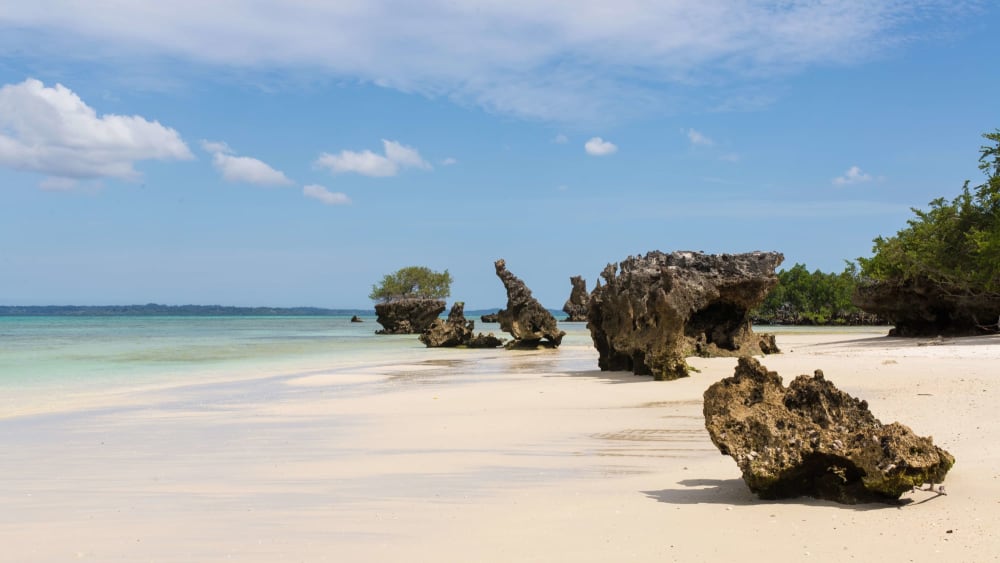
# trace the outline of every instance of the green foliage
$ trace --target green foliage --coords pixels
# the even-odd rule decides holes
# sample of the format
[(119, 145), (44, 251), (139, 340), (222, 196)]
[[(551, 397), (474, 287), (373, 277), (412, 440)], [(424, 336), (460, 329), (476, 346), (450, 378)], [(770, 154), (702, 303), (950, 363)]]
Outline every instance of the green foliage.
[(369, 298), (375, 301), (390, 301), (407, 298), (417, 298), (446, 299), (450, 294), (450, 286), (452, 279), (448, 271), (436, 272), (421, 266), (411, 266), (402, 268), (394, 273), (385, 275), (380, 283), (373, 285)]
[(949, 202), (944, 197), (931, 201), (929, 210), (912, 209), (916, 217), (908, 221), (908, 226), (890, 238), (878, 237), (874, 241), (872, 258), (859, 258), (862, 276), (869, 279), (902, 283), (914, 281), (935, 284), (956, 293), (977, 294), (1000, 291), (1000, 128), (994, 132), (982, 136), (993, 144), (982, 146), (979, 167), (987, 177), (986, 182), (970, 190), (968, 180), (963, 186), (961, 193)]
[(779, 283), (765, 299), (755, 312), (754, 316), (770, 322), (797, 324), (842, 324), (850, 322), (850, 317), (861, 313), (850, 301), (857, 282), (857, 266), (848, 262), (842, 273), (825, 273), (818, 270), (810, 272), (804, 264), (797, 264), (778, 273)]

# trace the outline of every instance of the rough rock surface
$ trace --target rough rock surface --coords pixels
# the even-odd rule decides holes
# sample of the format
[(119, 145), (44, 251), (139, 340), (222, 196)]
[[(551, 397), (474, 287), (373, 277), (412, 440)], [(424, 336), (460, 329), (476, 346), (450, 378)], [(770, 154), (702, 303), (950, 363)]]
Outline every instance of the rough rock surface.
[(618, 264), (609, 264), (602, 273), (605, 285), (598, 283), (591, 295), (587, 324), (599, 354), (599, 368), (605, 371), (627, 370), (639, 375), (652, 375), (657, 379), (674, 379), (688, 375), (687, 356), (735, 356), (778, 352), (772, 336), (754, 334), (749, 312), (760, 303), (778, 281), (774, 271), (784, 256), (775, 252), (711, 255), (698, 252), (675, 252), (668, 254), (655, 251), (642, 256), (630, 257)]
[(556, 318), (533, 297), (529, 288), (518, 278), (506, 269), (505, 261), (501, 259), (495, 262), (495, 269), (506, 290), (508, 298), (506, 307), (497, 313), (501, 329), (512, 335), (513, 340), (507, 344), (507, 348), (532, 348), (541, 345), (544, 338), (546, 346), (557, 347), (566, 333), (558, 329)]
[(480, 320), (485, 323), (498, 323), (498, 316), (495, 312), (491, 314), (487, 314), (481, 315)]
[(430, 299), (408, 298), (379, 303), (374, 306), (377, 316), (377, 322), (383, 326), (383, 330), (378, 330), (375, 334), (421, 334), (445, 309), (445, 301), (438, 299)]
[(478, 333), (465, 345), (469, 348), (496, 348), (504, 345), (506, 341), (505, 339), (497, 337), (492, 333), (485, 334), (481, 333)]
[(958, 291), (949, 291), (940, 285), (927, 282), (912, 281), (900, 284), (877, 282), (859, 285), (852, 299), (854, 304), (865, 311), (887, 319), (896, 326), (889, 335), (898, 336), (952, 336), (990, 334), (1000, 331), (1000, 294), (986, 294), (972, 295)]
[(503, 340), (496, 337), (491, 333), (487, 335), (482, 334), (474, 335), (474, 321), (466, 319), (464, 315), (464, 302), (455, 302), (449, 312), (447, 319), (436, 318), (428, 328), (421, 333), (419, 340), (428, 347), (457, 347), (461, 346), (473, 348), (494, 348), (503, 344)]
[(949, 453), (933, 445), (932, 438), (916, 436), (908, 427), (898, 423), (883, 424), (869, 412), (867, 403), (840, 391), (818, 369), (813, 376), (799, 376), (785, 388), (779, 375), (769, 371), (752, 357), (740, 357), (734, 375), (710, 386), (704, 394), (705, 423), (712, 440), (722, 453), (735, 459), (749, 488), (762, 498), (769, 499), (809, 496), (849, 504), (864, 502), (892, 502), (905, 492), (926, 483), (940, 484), (955, 461)]
[(568, 316), (565, 320), (569, 322), (585, 322), (587, 319), (587, 314), (589, 307), (589, 301), (590, 297), (586, 287), (586, 281), (580, 276), (574, 276), (570, 278), (572, 286), (571, 294), (562, 309)]
[(359, 317), (360, 316), (355, 315), (350, 319), (350, 322), (355, 323), (360, 323), (364, 321)]

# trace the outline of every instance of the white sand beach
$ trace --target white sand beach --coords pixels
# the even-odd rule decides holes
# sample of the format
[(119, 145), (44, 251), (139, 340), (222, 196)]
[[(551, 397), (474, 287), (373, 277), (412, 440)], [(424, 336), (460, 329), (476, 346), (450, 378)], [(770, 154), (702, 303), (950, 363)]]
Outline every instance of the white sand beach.
[(689, 360), (701, 373), (671, 383), (596, 369), (596, 351), (585, 345), (568, 345), (553, 351), (526, 352), (417, 349), (402, 363), (332, 366), (324, 370), (133, 390), (81, 406), (0, 419), (4, 461), (0, 466), (0, 533), (3, 561), (512, 561), (994, 561), (1000, 558), (1000, 436), (1000, 337), (908, 340), (885, 338), (880, 330), (779, 334), (782, 354), (761, 358), (786, 381), (819, 368), (841, 389), (865, 400), (882, 422), (900, 421), (952, 453), (958, 461), (945, 482), (946, 496), (921, 490), (904, 496), (907, 504), (846, 506), (807, 498), (763, 502), (747, 491), (734, 460), (717, 452), (704, 429), (700, 396), (709, 385), (732, 374), (735, 358)]

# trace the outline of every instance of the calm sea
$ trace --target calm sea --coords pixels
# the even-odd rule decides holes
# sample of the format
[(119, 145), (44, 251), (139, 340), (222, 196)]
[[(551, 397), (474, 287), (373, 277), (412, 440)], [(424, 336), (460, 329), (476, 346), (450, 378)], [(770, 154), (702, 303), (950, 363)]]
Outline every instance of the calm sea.
[[(182, 384), (231, 377), (243, 378), (258, 375), (306, 373), (355, 366), (367, 366), (413, 361), (426, 348), (412, 335), (379, 336), (373, 333), (379, 326), (373, 317), (365, 317), (363, 323), (351, 323), (349, 317), (155, 317), (0, 317), (0, 417), (23, 411), (28, 403), (71, 401), (76, 394), (166, 384)], [(568, 332), (562, 346), (592, 347), (588, 331), (583, 323), (559, 323)], [(476, 329), (504, 336), (497, 325), (477, 322)], [(817, 329), (760, 327), (758, 331), (797, 332)]]

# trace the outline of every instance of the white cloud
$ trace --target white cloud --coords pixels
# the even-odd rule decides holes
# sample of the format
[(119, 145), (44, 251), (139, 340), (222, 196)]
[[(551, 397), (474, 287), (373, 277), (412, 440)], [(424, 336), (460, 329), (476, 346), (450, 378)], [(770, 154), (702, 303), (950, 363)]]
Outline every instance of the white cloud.
[(331, 192), (326, 188), (319, 185), (311, 184), (303, 187), (303, 196), (310, 198), (315, 199), (327, 205), (346, 205), (352, 202), (346, 194), (337, 192)]
[(415, 168), (429, 170), (433, 167), (422, 158), (416, 149), (397, 143), (399, 142), (382, 139), (385, 155), (379, 155), (369, 150), (365, 150), (360, 152), (344, 150), (336, 154), (322, 153), (316, 161), (316, 165), (328, 169), (334, 173), (355, 173), (372, 177), (387, 177), (397, 175), (402, 168)]
[(458, 163), (458, 159), (451, 157), (447, 157), (440, 162), (444, 166), (449, 166), (454, 165)]
[(959, 16), (979, 3), (975, 0), (839, 0), (719, 0), (703, 1), (626, 0), (612, 7), (604, 0), (421, 2), (417, 8), (408, 0), (375, 0), (331, 3), (275, 0), (206, 3), (201, 0), (100, 3), (84, 0), (37, 0), (29, 2), (7, 2), (0, 20), (0, 56), (75, 57), (113, 61), (116, 66), (133, 58), (135, 68), (151, 73), (139, 58), (151, 55), (222, 67), (261, 71), (319, 69), (333, 77), (354, 79), (408, 92), (452, 98), (506, 114), (577, 122), (677, 104), (678, 96), (717, 106), (779, 75), (798, 72), (809, 67), (861, 62), (921, 38), (937, 37), (942, 29), (963, 24)]
[(220, 172), (225, 180), (231, 182), (248, 183), (262, 185), (287, 186), (295, 183), (282, 172), (275, 169), (258, 159), (250, 157), (237, 156), (221, 153), (215, 153), (213, 157), (213, 163)]
[(605, 141), (600, 137), (593, 137), (584, 144), (585, 151), (592, 156), (603, 156), (612, 154), (617, 152), (618, 148), (613, 142)]
[(203, 141), (201, 145), (206, 151), (213, 153), (213, 164), (226, 181), (240, 183), (275, 186), (287, 186), (295, 183), (283, 173), (273, 168), (259, 159), (235, 155), (233, 150), (224, 142)]
[(692, 128), (686, 131), (686, 134), (691, 143), (694, 145), (710, 146), (714, 144), (713, 140), (702, 133)]
[(212, 153), (220, 153), (233, 154), (234, 152), (227, 143), (202, 140), (201, 143), (202, 148), (207, 152)]
[[(19, 170), (44, 174), (53, 178), (76, 179), (91, 179), (107, 177), (134, 180), (140, 177), (133, 164), (142, 160), (179, 160), (192, 159), (193, 155), (175, 130), (139, 116), (99, 115), (71, 90), (60, 84), (48, 88), (40, 80), (28, 79), (22, 83), (0, 86), (0, 165)], [(60, 182), (45, 180), (42, 186), (49, 190)]]
[(871, 175), (865, 172), (857, 166), (851, 166), (843, 175), (833, 179), (832, 182), (835, 185), (847, 185), (867, 182), (873, 179)]
[(557, 134), (553, 139), (552, 143), (561, 144), (565, 144), (569, 142), (569, 141), (568, 137), (564, 134)]

